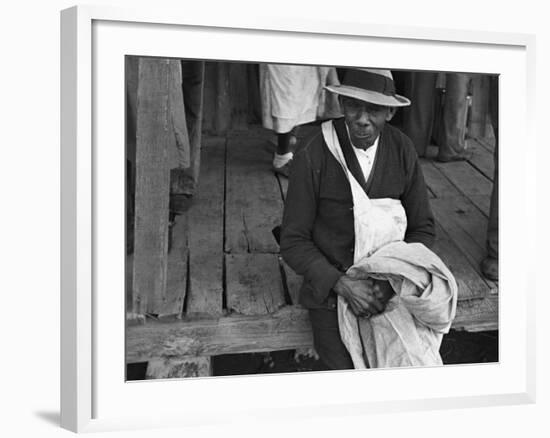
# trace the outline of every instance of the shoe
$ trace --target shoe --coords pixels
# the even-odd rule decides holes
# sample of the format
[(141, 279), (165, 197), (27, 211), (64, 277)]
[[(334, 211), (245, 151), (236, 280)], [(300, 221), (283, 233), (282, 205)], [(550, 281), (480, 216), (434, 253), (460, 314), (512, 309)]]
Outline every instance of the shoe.
[(287, 163), (280, 167), (277, 167), (273, 166), (273, 171), (277, 174), (281, 175), (287, 178), (289, 177), (290, 169), (291, 163), (292, 165), (292, 160), (289, 160)]
[(484, 276), (488, 279), (494, 281), (498, 281), (499, 274), (498, 271), (498, 259), (490, 257), (486, 257), (481, 264), (481, 271)]
[(465, 161), (470, 160), (474, 154), (470, 151), (464, 151), (460, 153), (453, 155), (439, 155), (436, 157), (436, 161), (446, 163), (446, 162)]
[(186, 194), (170, 194), (169, 205), (169, 209), (172, 214), (176, 215), (180, 215), (185, 213), (190, 207), (193, 199), (192, 195)]

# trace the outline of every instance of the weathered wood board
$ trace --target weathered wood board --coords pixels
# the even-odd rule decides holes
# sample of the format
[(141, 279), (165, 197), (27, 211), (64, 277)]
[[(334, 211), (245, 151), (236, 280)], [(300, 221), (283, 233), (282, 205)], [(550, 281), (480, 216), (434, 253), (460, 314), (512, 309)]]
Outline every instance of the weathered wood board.
[(163, 302), (159, 305), (158, 314), (158, 318), (174, 315), (180, 316), (183, 310), (187, 288), (188, 262), (188, 249), (187, 245), (188, 239), (188, 218), (184, 215), (175, 217), (175, 222), (171, 230), (171, 246), (168, 255), (166, 294)]
[(136, 325), (127, 328), (127, 350), (126, 363), (133, 363), (157, 358), (185, 356), (207, 356), (236, 353), (272, 351), (312, 346), (311, 327), (307, 310), (293, 306), (287, 306), (270, 315), (247, 316), (237, 315), (226, 316), (216, 319), (203, 319), (195, 321), (184, 320), (170, 323), (150, 322), (145, 325)]
[(455, 244), (438, 223), (436, 226), (436, 241), (432, 250), (439, 256), (455, 277), (458, 287), (458, 301), (463, 300), (484, 298), (489, 292), (489, 288), (484, 280), (461, 251), (457, 248)]
[(142, 58), (139, 62), (137, 125), (136, 176), (134, 264), (133, 281), (134, 297), (134, 313), (157, 313), (165, 298), (166, 288), (168, 236), (169, 168), (169, 150), (175, 141), (174, 133), (170, 131), (169, 92), (173, 71), (170, 60)]
[(480, 270), (480, 263), (486, 255), (485, 243), (486, 239), (487, 219), (466, 197), (455, 197), (451, 198), (440, 198), (431, 200), (431, 204), (436, 220), (446, 232), (451, 239), (465, 256), (476, 271), (493, 292), (497, 287), (495, 283), (483, 277)]
[(161, 358), (155, 358), (148, 361), (146, 375), (146, 379), (163, 379), (176, 378), (199, 377), (212, 376), (212, 367), (210, 357), (183, 357), (177, 358), (163, 357)]
[[(194, 321), (183, 320), (171, 323), (148, 322), (148, 324), (127, 327), (127, 347), (126, 364), (147, 361), (153, 358), (175, 358), (189, 356), (207, 356), (248, 352), (276, 351), (297, 348), (310, 348), (313, 344), (310, 321), (307, 310), (296, 306), (287, 306), (270, 315), (251, 316), (233, 315), (219, 318)], [(498, 328), (498, 296), (491, 296), (482, 300), (468, 300), (459, 302), (453, 328), (469, 330), (493, 330)]]
[(484, 216), (488, 218), (489, 217), (490, 207), (490, 197), (489, 197), (485, 195), (471, 195), (470, 197), (469, 195), (469, 200), (475, 205)]
[(226, 283), (227, 309), (244, 315), (257, 315), (273, 313), (285, 305), (284, 294), (277, 255), (273, 254), (230, 254), (226, 255)]
[(494, 176), (494, 157), (492, 152), (490, 152), (474, 139), (468, 139), (467, 144), (468, 150), (472, 152), (472, 157), (468, 162), (489, 180), (492, 181)]
[(275, 175), (271, 169), (272, 153), (272, 145), (266, 142), (236, 138), (229, 138), (227, 146), (226, 183), (226, 222), (225, 251), (229, 253), (278, 253), (279, 249), (271, 231), (276, 225), (280, 224), (283, 206), (280, 192)]
[(198, 187), (192, 205), (188, 212), (190, 233), (189, 238), (189, 263), (190, 275), (187, 305), (185, 310), (187, 314), (221, 315), (223, 308), (223, 245), (224, 184), (225, 138), (220, 138), (205, 144), (202, 150), (201, 171)]
[(460, 301), (457, 306), (456, 318), (453, 322), (452, 328), (457, 329), (461, 329), (471, 331), (496, 330), (499, 328), (498, 308), (498, 295), (491, 295), (486, 298), (481, 300), (470, 300)]
[(460, 193), (455, 185), (434, 165), (433, 161), (425, 159), (421, 159), (420, 162), (427, 187), (433, 194), (435, 198), (454, 196), (460, 195)]
[(488, 178), (478, 172), (467, 162), (463, 161), (458, 162), (442, 163), (434, 162), (434, 164), (453, 184), (459, 191), (465, 195), (483, 195), (490, 196), (492, 188), (492, 183)]

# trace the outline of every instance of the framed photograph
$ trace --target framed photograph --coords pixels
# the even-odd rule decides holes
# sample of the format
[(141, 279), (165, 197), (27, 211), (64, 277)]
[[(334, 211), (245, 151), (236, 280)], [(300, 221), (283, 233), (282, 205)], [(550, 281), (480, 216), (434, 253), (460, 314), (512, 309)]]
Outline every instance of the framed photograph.
[[(61, 426), (78, 432), (222, 423), (252, 416), (270, 421), (283, 414), (303, 417), (528, 403), (535, 402), (533, 267), (524, 256), (535, 240), (535, 219), (524, 206), (535, 202), (533, 162), (534, 36), (273, 18), (229, 19), (225, 17), (78, 6), (61, 12), (62, 154), (62, 395)], [(357, 210), (365, 205), (388, 210), (390, 204), (405, 216), (404, 225), (396, 218), (394, 235), (364, 248)], [(363, 275), (373, 295), (365, 305), (336, 283)], [(428, 318), (407, 308), (409, 290), (432, 306)], [(345, 347), (341, 356), (324, 341), (328, 313), (338, 343)], [(407, 358), (396, 349), (381, 319), (406, 348)], [(376, 256), (399, 260), (400, 266), (378, 268)], [(410, 312), (397, 321), (388, 317), (401, 309)], [(343, 199), (336, 189), (340, 183), (347, 188)], [(401, 244), (414, 249), (405, 257)], [(437, 306), (442, 320), (432, 319)]]

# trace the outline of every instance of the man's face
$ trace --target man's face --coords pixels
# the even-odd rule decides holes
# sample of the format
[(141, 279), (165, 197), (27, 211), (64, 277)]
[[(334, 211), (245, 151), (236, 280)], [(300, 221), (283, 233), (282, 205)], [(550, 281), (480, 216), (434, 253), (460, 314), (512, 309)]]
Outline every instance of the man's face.
[(371, 147), (382, 130), (386, 122), (390, 121), (395, 113), (395, 108), (386, 107), (343, 96), (342, 95), (341, 102), (346, 123), (348, 127), (351, 141), (356, 147), (365, 148)]

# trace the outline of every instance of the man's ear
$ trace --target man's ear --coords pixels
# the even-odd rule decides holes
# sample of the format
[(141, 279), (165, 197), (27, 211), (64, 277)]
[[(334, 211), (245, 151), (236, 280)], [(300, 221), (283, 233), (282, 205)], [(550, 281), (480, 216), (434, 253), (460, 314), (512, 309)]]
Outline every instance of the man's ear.
[(388, 110), (388, 112), (386, 116), (386, 122), (388, 122), (392, 119), (395, 114), (397, 110), (397, 108), (395, 107), (389, 107)]

